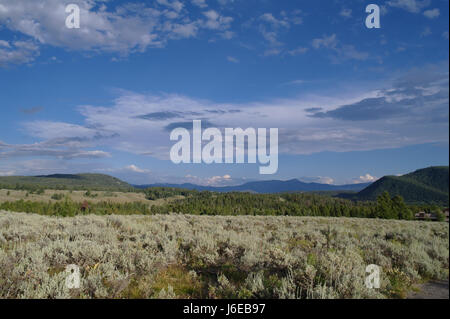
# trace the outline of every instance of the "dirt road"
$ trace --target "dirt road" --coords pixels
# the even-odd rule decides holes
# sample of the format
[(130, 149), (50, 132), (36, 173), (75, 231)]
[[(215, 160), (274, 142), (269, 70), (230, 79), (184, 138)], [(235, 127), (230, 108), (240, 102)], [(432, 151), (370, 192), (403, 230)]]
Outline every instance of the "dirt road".
[(435, 281), (433, 282), (429, 282), (418, 286), (419, 291), (411, 293), (408, 297), (408, 299), (449, 299), (449, 281)]

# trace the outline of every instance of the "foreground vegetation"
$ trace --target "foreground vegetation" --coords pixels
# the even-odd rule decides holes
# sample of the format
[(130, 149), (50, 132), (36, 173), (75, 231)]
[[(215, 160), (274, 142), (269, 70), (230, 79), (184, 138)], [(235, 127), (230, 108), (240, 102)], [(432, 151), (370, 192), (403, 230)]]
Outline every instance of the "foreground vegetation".
[[(0, 212), (0, 298), (266, 298), (387, 298), (404, 297), (411, 283), (424, 280), (448, 278), (449, 260), (449, 229), (447, 223), (430, 223), (407, 221), (343, 218), (302, 217), (228, 216), (159, 215), (145, 216), (79, 216), (71, 218), (61, 218), (19, 213)], [(380, 289), (369, 289), (364, 286), (365, 269), (368, 264), (377, 264), (382, 268)], [(65, 285), (65, 266), (75, 264), (81, 268), (81, 287), (70, 291)]]

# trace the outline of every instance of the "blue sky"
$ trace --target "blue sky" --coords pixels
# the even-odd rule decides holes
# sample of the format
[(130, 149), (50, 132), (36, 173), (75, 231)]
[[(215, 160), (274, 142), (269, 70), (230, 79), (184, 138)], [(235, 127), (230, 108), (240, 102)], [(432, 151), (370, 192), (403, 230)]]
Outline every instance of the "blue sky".
[[(339, 184), (372, 181), (386, 174), (401, 174), (430, 165), (449, 165), (448, 116), (449, 2), (444, 0), (336, 1), (177, 0), (121, 1), (0, 0), (0, 175), (34, 175), (52, 173), (98, 172), (114, 175), (132, 183), (191, 182), (207, 185), (231, 185), (250, 180), (298, 178), (302, 180)], [(171, 144), (166, 126), (195, 119), (207, 120), (219, 127), (279, 127), (279, 169), (276, 175), (264, 176), (258, 174), (259, 165), (191, 164), (174, 165), (168, 158)], [(365, 7), (370, 2), (381, 7), (381, 29), (365, 28)], [(67, 29), (65, 7), (69, 3), (77, 3), (81, 10), (81, 29)], [(166, 114), (157, 119), (148, 114)]]

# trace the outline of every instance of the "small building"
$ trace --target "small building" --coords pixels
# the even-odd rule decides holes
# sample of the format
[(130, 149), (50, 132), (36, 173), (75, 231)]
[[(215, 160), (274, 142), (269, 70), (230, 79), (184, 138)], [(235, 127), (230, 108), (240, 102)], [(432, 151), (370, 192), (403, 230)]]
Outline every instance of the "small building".
[[(415, 214), (415, 219), (418, 220), (422, 220), (437, 221), (438, 219), (437, 215), (433, 213), (429, 213), (422, 211), (419, 212)], [(449, 209), (447, 208), (442, 211), (443, 215), (444, 214), (446, 223), (447, 222), (449, 222)]]

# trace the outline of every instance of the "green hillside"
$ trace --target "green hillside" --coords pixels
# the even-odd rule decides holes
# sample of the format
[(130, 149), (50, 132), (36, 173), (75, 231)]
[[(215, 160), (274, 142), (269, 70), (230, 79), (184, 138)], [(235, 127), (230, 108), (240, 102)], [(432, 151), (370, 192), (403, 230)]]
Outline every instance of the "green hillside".
[(440, 166), (421, 169), (416, 171), (402, 176), (385, 176), (372, 184), (363, 190), (356, 194), (356, 198), (360, 200), (374, 200), (385, 191), (392, 195), (401, 195), (407, 203), (416, 204), (422, 203), (431, 204), (436, 204), (442, 206), (448, 206), (449, 202), (449, 166)]
[(116, 178), (107, 175), (99, 174), (78, 174), (74, 175), (70, 174), (53, 174), (55, 175), (37, 176), (10, 176), (0, 177), (0, 189), (25, 189), (32, 190), (37, 188), (54, 189), (81, 190), (128, 191), (134, 188), (131, 185)]

